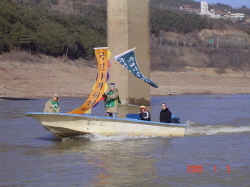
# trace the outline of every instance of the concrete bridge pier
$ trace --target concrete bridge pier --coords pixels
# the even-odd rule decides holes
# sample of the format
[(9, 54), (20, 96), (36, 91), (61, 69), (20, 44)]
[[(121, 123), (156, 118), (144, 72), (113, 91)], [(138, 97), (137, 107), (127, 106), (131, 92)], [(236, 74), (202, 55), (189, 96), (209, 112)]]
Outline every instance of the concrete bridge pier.
[[(146, 77), (150, 78), (150, 43), (149, 20), (149, 6), (150, 0), (107, 0), (107, 29), (108, 47), (112, 54), (112, 56), (120, 54), (128, 50), (136, 47), (135, 52), (136, 57), (140, 70)], [(109, 71), (110, 75), (110, 82), (114, 82), (119, 90), (119, 94), (123, 105), (131, 104), (142, 105), (150, 105), (150, 85), (141, 80), (137, 78), (115, 60), (109, 59), (113, 62)], [(119, 47), (115, 55), (114, 53), (118, 45)]]

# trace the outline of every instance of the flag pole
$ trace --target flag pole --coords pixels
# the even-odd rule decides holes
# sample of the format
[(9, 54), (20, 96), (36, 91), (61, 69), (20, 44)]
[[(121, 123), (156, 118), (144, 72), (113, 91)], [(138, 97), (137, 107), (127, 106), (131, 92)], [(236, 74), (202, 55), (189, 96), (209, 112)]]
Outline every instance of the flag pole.
[(112, 62), (117, 51), (119, 47), (119, 44), (116, 49), (112, 58), (111, 59), (110, 64)]

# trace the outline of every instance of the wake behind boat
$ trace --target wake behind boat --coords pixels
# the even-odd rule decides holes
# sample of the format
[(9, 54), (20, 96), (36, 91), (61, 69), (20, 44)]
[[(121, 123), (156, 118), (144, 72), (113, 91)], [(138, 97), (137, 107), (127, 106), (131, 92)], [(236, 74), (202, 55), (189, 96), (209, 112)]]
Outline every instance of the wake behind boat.
[(64, 113), (47, 113), (33, 112), (31, 113), (27, 113), (26, 116), (31, 117), (39, 121), (43, 126), (46, 129), (52, 133), (56, 136), (60, 138), (71, 137), (89, 134), (96, 134), (109, 136), (116, 135), (121, 135), (138, 136), (142, 135), (147, 136), (158, 136), (156, 137), (166, 136), (183, 137), (185, 132), (186, 124), (163, 123), (150, 121), (146, 121), (128, 118), (115, 118), (94, 116), (88, 115), (84, 115)]

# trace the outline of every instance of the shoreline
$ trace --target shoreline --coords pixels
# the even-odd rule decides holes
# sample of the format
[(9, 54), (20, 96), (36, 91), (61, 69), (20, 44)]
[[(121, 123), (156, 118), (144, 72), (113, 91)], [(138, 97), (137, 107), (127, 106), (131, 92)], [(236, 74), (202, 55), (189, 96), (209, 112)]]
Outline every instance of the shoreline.
[[(88, 97), (95, 82), (95, 76), (97, 72), (97, 68), (85, 65), (78, 67), (74, 64), (58, 62), (48, 63), (29, 63), (7, 62), (0, 62), (0, 100), (3, 98), (8, 98), (14, 100), (23, 99), (50, 98), (51, 95), (56, 92), (63, 98), (76, 97)], [(150, 90), (150, 95), (153, 96), (189, 95), (191, 94), (198, 95), (219, 95), (246, 94), (250, 94), (250, 71), (245, 72), (241, 71), (237, 72), (228, 69), (225, 74), (217, 74), (213, 68), (201, 68), (201, 69), (186, 67), (185, 71), (177, 72), (172, 72), (152, 71), (150, 77), (155, 82), (159, 85), (158, 89), (151, 87)]]
[[(220, 98), (229, 97), (231, 95), (245, 95), (250, 94), (250, 93), (236, 94), (238, 93), (234, 94), (219, 94), (203, 93), (188, 93), (186, 94), (179, 94), (178, 96), (189, 95), (202, 95), (215, 96), (212, 98), (222, 99)], [(44, 99), (48, 99), (51, 97), (25, 97), (21, 98), (13, 97), (1, 97), (0, 95), (0, 101), (4, 100), (17, 101), (22, 101), (27, 100), (27, 101), (31, 100)], [(86, 98), (89, 96), (82, 96), (84, 97), (78, 96), (62, 96), (59, 98)], [(178, 95), (177, 94), (175, 95), (149, 95), (152, 96), (169, 96), (169, 97), (173, 96), (177, 96)]]

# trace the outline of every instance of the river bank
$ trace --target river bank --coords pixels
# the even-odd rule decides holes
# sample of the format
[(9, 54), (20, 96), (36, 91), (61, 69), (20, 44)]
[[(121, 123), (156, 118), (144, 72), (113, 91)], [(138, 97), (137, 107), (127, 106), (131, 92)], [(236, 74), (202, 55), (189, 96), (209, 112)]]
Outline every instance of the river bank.
[[(90, 68), (89, 64), (79, 66), (73, 62), (69, 63), (56, 62), (50, 63), (30, 63), (8, 62), (0, 62), (0, 97), (19, 98), (37, 98), (50, 97), (52, 93), (57, 92), (63, 97), (84, 97), (91, 93), (92, 87), (95, 81), (95, 77), (97, 70), (94, 66)], [(170, 95), (193, 94), (214, 94), (218, 95), (223, 94), (250, 94), (250, 72), (235, 72), (228, 70), (226, 74), (218, 74), (212, 69), (202, 68), (204, 69), (186, 68), (186, 70), (181, 72), (169, 72), (155, 71), (151, 72), (151, 79), (159, 85), (159, 89), (154, 88), (150, 88), (151, 95)]]

